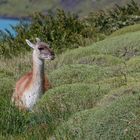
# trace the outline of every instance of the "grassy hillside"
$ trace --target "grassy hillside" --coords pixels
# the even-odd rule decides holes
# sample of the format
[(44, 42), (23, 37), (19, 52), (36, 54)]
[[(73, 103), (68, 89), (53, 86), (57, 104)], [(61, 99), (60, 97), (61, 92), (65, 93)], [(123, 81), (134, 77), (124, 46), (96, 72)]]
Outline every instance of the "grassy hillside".
[(134, 25), (128, 26), (114, 32), (109, 36), (112, 37), (124, 34), (132, 32), (140, 31), (140, 24), (136, 24)]
[(140, 134), (140, 31), (132, 32), (130, 32), (113, 37), (111, 37), (87, 47), (75, 49), (64, 53), (56, 57), (54, 61), (46, 63), (46, 71), (53, 86), (41, 99), (35, 107), (33, 112), (20, 112), (11, 104), (10, 100), (16, 80), (27, 71), (30, 71), (31, 67), (31, 54), (22, 55), (11, 59), (7, 59), (1, 58), (0, 61), (0, 122), (0, 139), (15, 139), (13, 140), (34, 139), (79, 140), (98, 140), (102, 139), (107, 140), (125, 139), (130, 140), (132, 139), (139, 140)]
[[(94, 1), (89, 0), (83, 1), (85, 0), (65, 0), (67, 1), (61, 0), (46, 0), (48, 1), (42, 0), (39, 1), (35, 0), (21, 0), (23, 1), (15, 0), (0, 0), (0, 15), (3, 16), (26, 16), (36, 11), (40, 11), (44, 13), (46, 13), (49, 11), (54, 11), (58, 8), (61, 8), (67, 11), (69, 11), (77, 13), (81, 15), (87, 15), (89, 12), (97, 10), (104, 9), (108, 8), (113, 7), (114, 3), (115, 4), (123, 5), (129, 2), (131, 0), (122, 0), (124, 1), (118, 0), (114, 2), (114, 0), (109, 0), (111, 1), (105, 0), (92, 0)], [(139, 0), (134, 0), (139, 3), (140, 3)]]

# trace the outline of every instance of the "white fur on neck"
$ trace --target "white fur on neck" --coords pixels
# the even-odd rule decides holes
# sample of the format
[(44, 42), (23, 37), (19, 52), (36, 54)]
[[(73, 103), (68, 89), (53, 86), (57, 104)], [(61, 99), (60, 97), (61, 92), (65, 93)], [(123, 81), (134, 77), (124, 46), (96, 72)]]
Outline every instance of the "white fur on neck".
[(44, 60), (39, 59), (36, 54), (34, 50), (33, 55), (33, 71), (32, 84), (29, 90), (28, 90), (24, 92), (28, 92), (24, 94), (25, 96), (26, 107), (30, 109), (32, 109), (32, 108), (36, 103), (42, 94), (43, 94), (44, 90)]
[(44, 62), (45, 61), (39, 58), (38, 57), (36, 53), (36, 50), (34, 50), (33, 53), (33, 64), (42, 65)]

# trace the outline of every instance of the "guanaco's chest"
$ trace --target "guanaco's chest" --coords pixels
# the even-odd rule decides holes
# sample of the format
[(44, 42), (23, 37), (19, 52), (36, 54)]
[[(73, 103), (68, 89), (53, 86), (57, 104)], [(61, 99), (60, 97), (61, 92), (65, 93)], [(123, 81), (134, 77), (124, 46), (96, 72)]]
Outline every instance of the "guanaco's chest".
[(43, 93), (44, 92), (42, 87), (38, 85), (36, 87), (35, 85), (31, 87), (31, 89), (26, 91), (25, 89), (22, 99), (26, 107), (27, 108), (32, 109), (33, 107), (36, 103)]

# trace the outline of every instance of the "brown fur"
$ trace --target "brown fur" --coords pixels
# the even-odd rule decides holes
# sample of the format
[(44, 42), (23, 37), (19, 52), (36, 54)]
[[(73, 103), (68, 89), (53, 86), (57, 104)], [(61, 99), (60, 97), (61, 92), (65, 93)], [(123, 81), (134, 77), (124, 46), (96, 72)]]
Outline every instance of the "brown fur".
[[(16, 102), (21, 102), (19, 103), (18, 103), (18, 107), (22, 109), (23, 108), (24, 110), (24, 106), (22, 106), (22, 102), (19, 100), (22, 98), (24, 91), (28, 89), (30, 86), (32, 82), (33, 72), (30, 72), (28, 73), (23, 76), (16, 82), (15, 93), (13, 96), (13, 100)], [(52, 86), (49, 81), (47, 77), (45, 77), (44, 87), (45, 91), (46, 91), (51, 88), (52, 88)]]

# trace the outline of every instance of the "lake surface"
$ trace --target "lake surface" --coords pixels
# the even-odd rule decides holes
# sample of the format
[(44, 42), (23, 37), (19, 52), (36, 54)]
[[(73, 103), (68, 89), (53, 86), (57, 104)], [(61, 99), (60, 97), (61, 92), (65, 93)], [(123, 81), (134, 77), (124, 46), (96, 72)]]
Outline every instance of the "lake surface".
[(15, 26), (20, 23), (20, 20), (16, 19), (6, 19), (0, 18), (0, 30), (5, 31), (3, 30), (8, 29), (12, 34), (16, 34), (15, 33), (10, 26), (10, 25)]

